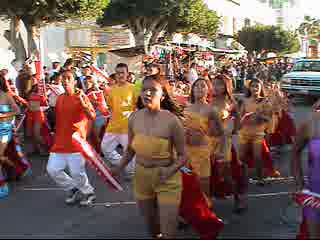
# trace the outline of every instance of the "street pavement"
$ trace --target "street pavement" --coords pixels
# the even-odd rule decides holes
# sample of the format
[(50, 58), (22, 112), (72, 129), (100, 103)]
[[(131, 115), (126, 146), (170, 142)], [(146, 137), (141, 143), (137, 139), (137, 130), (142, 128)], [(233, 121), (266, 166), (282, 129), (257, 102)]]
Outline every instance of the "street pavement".
[[(144, 226), (143, 220), (140, 216), (132, 194), (131, 183), (123, 180), (122, 185), (126, 191), (120, 192), (113, 192), (105, 185), (92, 169), (88, 168), (89, 178), (96, 190), (97, 196), (97, 202), (94, 206), (82, 208), (77, 206), (69, 207), (64, 204), (65, 193), (58, 188), (49, 178), (45, 171), (47, 158), (38, 156), (29, 156), (33, 166), (33, 175), (20, 182), (10, 183), (11, 190), (9, 198), (0, 200), (0, 238), (135, 238), (149, 238)], [(268, 184), (262, 188), (251, 183), (249, 194), (249, 211), (243, 216), (232, 215), (232, 199), (215, 201), (214, 209), (218, 216), (222, 218), (226, 224), (225, 228), (219, 238), (223, 239), (232, 238), (272, 238), (289, 239), (295, 238), (298, 228), (298, 222), (299, 210), (292, 205), (287, 193), (293, 186), (292, 182), (284, 180)], [(285, 178), (289, 176), (290, 148), (284, 148), (280, 158), (275, 159), (275, 163)], [(306, 113), (311, 109), (304, 102), (295, 104), (295, 117), (298, 124), (306, 118)], [(189, 228), (178, 232), (179, 238), (198, 238), (197, 234)]]

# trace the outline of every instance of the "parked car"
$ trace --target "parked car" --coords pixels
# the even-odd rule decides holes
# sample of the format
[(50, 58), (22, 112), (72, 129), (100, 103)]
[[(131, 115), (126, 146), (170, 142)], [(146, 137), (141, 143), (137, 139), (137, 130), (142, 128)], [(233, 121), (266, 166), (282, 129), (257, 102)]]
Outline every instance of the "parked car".
[(290, 95), (303, 95), (313, 97), (320, 97), (320, 59), (303, 59), (297, 61), (294, 65), (291, 71), (283, 76), (281, 80), (281, 89)]

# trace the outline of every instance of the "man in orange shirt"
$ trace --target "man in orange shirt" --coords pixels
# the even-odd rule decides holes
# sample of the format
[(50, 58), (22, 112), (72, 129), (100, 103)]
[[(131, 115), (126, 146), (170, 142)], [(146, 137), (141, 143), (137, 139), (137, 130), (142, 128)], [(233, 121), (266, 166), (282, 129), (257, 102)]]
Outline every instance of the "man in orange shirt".
[[(80, 200), (79, 195), (82, 192), (82, 200), (80, 201), (80, 205), (87, 205), (91, 203), (95, 200), (94, 188), (90, 184), (85, 169), (85, 160), (81, 153), (81, 151), (73, 141), (71, 136), (75, 133), (78, 133), (84, 140), (87, 137), (88, 125), (89, 120), (95, 120), (95, 111), (88, 98), (82, 91), (75, 88), (76, 84), (72, 71), (66, 70), (63, 75), (63, 82), (62, 82), (66, 92), (58, 97), (56, 104), (56, 130), (54, 144), (51, 150), (49, 160), (47, 166), (47, 170), (52, 179), (59, 185), (70, 193), (66, 200), (66, 204), (74, 204)], [(70, 171), (70, 176), (64, 171), (67, 166)]]
[[(123, 147), (123, 150), (126, 150), (128, 143), (128, 119), (131, 113), (135, 111), (136, 107), (137, 97), (135, 86), (127, 81), (129, 74), (128, 67), (125, 63), (121, 63), (116, 66), (116, 84), (112, 86), (107, 99), (108, 104), (111, 111), (111, 119), (107, 127), (106, 132), (102, 140), (101, 149), (105, 157), (110, 163), (114, 165), (118, 165), (121, 159), (121, 155), (115, 150), (119, 144)], [(132, 175), (134, 170), (134, 160), (127, 166), (126, 170), (129, 175)]]

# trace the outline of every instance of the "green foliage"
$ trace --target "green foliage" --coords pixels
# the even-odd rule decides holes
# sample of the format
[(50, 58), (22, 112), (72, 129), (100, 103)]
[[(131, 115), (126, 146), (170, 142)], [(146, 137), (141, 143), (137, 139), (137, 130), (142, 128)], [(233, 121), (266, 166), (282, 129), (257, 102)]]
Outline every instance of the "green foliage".
[(156, 30), (167, 31), (171, 33), (178, 31), (186, 31), (211, 36), (215, 35), (219, 26), (219, 18), (214, 11), (209, 10), (206, 4), (202, 0), (124, 0), (113, 0), (105, 10), (105, 15), (97, 22), (102, 25), (107, 26), (121, 24), (129, 26), (133, 32), (138, 31), (144, 31), (147, 33), (154, 31), (154, 24), (158, 21), (159, 28)]
[(296, 34), (290, 31), (287, 31), (278, 26), (274, 26), (256, 25), (257, 26), (247, 27), (241, 30), (238, 34), (238, 41), (250, 52), (257, 51), (255, 52), (267, 51), (271, 51), (285, 54), (286, 53), (290, 53), (297, 52), (300, 47), (299, 41)]
[(64, 20), (70, 18), (75, 18), (83, 20), (94, 20), (103, 13), (103, 9), (109, 4), (109, 0), (1, 0), (0, 9), (0, 14), (10, 17), (14, 16), (20, 18), (29, 25), (38, 25), (44, 22), (51, 22)]
[(320, 36), (320, 20), (309, 16), (305, 16), (304, 19), (304, 20), (300, 25), (297, 30), (299, 34), (310, 37), (316, 37)]
[(214, 11), (210, 10), (206, 4), (201, 0), (190, 0), (185, 2), (182, 10), (182, 14), (180, 14), (178, 21), (178, 31), (190, 32), (199, 34), (207, 36), (210, 40), (215, 37), (220, 25), (220, 19)]

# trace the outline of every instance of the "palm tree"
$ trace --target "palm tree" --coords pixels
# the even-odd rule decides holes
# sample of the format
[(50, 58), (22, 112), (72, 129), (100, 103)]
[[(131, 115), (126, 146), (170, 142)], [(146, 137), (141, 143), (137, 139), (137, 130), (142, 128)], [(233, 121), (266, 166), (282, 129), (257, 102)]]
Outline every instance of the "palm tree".
[(305, 16), (304, 19), (304, 20), (298, 28), (298, 30), (297, 28), (299, 34), (310, 37), (314, 36), (318, 36), (320, 31), (320, 20), (315, 18), (313, 18), (309, 16)]
[(309, 47), (312, 40), (316, 42), (318, 42), (318, 41), (320, 34), (320, 20), (309, 16), (305, 16), (304, 19), (304, 20), (298, 28), (297, 31), (297, 33), (303, 36), (307, 41), (307, 48), (306, 50), (307, 56), (308, 58)]

